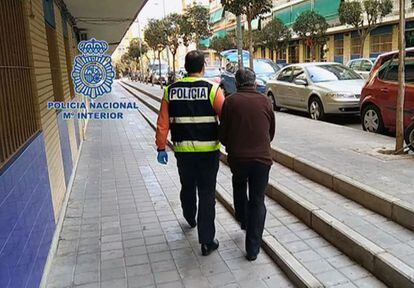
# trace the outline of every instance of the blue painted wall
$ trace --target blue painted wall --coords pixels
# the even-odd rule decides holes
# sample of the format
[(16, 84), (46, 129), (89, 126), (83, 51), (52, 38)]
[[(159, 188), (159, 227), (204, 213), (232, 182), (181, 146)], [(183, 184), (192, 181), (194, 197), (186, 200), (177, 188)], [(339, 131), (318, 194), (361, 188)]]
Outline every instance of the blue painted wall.
[(64, 171), (65, 177), (65, 181), (66, 185), (68, 184), (72, 171), (73, 165), (71, 148), (70, 143), (69, 134), (67, 125), (66, 120), (63, 119), (61, 114), (59, 114), (57, 118), (58, 118), (58, 125), (60, 138), (60, 142), (62, 154)]
[(44, 145), (43, 134), (39, 134), (0, 176), (0, 287), (11, 288), (38, 287), (49, 250), (55, 228), (54, 216), (51, 197), (51, 193)]

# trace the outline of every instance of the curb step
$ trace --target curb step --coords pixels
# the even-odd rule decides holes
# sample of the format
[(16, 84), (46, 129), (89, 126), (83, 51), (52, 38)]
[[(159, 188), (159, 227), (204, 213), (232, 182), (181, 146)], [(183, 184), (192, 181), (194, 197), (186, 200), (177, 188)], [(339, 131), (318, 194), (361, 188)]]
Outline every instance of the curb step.
[[(266, 230), (263, 239), (263, 248), (266, 252), (279, 266), (298, 287), (326, 287), (307, 270), (305, 266), (304, 266), (281, 244)], [(234, 209), (232, 205), (232, 200), (230, 195), (218, 184), (217, 193), (217, 198), (226, 208), (230, 213), (234, 214)], [(149, 118), (143, 111), (139, 112), (154, 130), (156, 126), (154, 120)], [(315, 210), (319, 209), (308, 202), (308, 206)], [(146, 106), (153, 111), (153, 106), (147, 103)], [(306, 209), (301, 208), (302, 212), (302, 215), (306, 215)], [(146, 102), (137, 97), (142, 103)], [(311, 221), (310, 217), (307, 221)], [(301, 219), (303, 217), (297, 217)], [(306, 224), (308, 223), (304, 220)], [(225, 159), (223, 159), (225, 163)]]
[[(272, 148), (272, 156), (273, 160), (311, 180), (326, 187), (359, 204), (413, 231), (414, 231), (414, 205), (407, 203), (395, 197), (386, 194), (344, 175), (341, 175), (329, 169), (279, 148)], [(126, 85), (146, 95), (156, 101), (160, 102), (161, 98), (126, 82), (121, 81)], [(154, 112), (158, 113), (158, 109), (156, 112), (151, 108)]]

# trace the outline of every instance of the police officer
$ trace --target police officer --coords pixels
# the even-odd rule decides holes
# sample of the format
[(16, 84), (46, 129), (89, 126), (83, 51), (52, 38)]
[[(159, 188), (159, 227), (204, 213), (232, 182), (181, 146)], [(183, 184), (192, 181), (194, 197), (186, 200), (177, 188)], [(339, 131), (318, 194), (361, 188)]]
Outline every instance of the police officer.
[[(158, 150), (158, 163), (167, 164), (168, 156), (165, 150), (169, 130), (171, 130), (171, 138), (179, 172), (181, 185), (180, 198), (184, 217), (192, 229), (198, 224), (198, 235), (201, 246), (202, 255), (208, 255), (219, 247), (219, 243), (215, 237), (215, 197), (216, 179), (219, 166), (219, 148), (218, 121), (224, 100), (224, 94), (217, 84), (202, 78), (205, 70), (205, 61), (204, 54), (200, 51), (190, 51), (185, 58), (185, 66), (188, 76), (172, 84), (166, 88), (157, 122), (156, 143)], [(198, 191), (198, 215), (197, 210), (197, 189)]]

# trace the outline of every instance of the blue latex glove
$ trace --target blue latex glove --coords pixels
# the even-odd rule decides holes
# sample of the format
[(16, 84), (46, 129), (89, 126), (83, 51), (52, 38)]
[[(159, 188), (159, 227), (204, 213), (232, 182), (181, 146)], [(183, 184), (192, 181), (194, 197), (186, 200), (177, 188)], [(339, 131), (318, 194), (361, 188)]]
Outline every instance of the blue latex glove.
[(157, 159), (160, 164), (162, 164), (166, 165), (168, 162), (168, 155), (166, 151), (159, 151), (158, 154)]

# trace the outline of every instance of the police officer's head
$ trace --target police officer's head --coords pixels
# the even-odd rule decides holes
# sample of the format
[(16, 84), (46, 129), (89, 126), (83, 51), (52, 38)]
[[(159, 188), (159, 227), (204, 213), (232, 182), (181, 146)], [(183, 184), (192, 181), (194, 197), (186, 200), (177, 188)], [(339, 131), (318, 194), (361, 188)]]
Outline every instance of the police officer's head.
[(236, 72), (235, 77), (236, 81), (236, 85), (238, 89), (245, 87), (255, 87), (256, 85), (256, 75), (254, 71), (250, 68), (241, 68)]
[(185, 68), (188, 74), (191, 75), (191, 74), (204, 73), (205, 58), (204, 53), (198, 50), (196, 50), (188, 52), (185, 58)]

